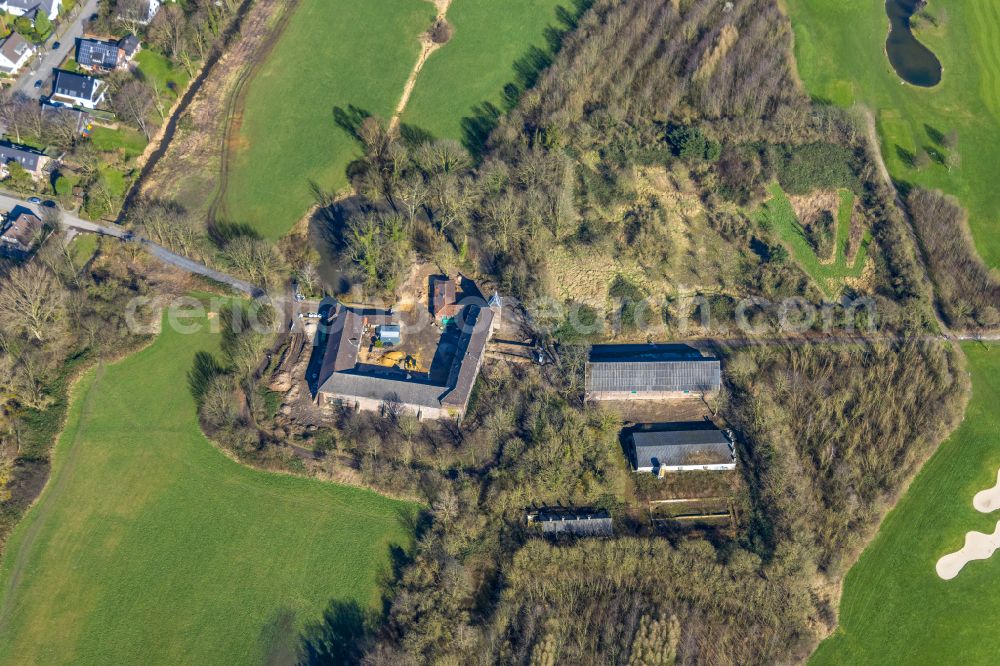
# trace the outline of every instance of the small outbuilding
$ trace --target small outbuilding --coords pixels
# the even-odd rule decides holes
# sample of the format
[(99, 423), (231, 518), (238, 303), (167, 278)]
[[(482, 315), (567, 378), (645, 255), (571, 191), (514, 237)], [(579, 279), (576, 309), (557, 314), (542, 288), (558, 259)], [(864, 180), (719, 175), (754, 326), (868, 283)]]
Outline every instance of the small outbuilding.
[(606, 510), (563, 509), (559, 510), (544, 510), (528, 513), (527, 518), (527, 524), (540, 526), (542, 533), (548, 535), (562, 535), (608, 537), (613, 536), (613, 525), (611, 516)]
[(376, 326), (376, 332), (377, 340), (386, 345), (398, 345), (401, 341), (401, 327), (397, 324), (389, 324), (385, 325)]
[(632, 434), (633, 466), (636, 472), (653, 473), (659, 477), (668, 472), (697, 471), (723, 471), (736, 469), (735, 453), (732, 444), (723, 431), (713, 429), (685, 429), (661, 431), (637, 431)]

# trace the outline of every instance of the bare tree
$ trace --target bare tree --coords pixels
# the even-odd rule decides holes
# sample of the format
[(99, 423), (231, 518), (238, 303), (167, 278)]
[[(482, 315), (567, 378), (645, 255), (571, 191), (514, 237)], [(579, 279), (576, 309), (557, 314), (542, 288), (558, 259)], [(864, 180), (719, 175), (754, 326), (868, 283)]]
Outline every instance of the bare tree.
[(155, 98), (156, 92), (152, 90), (150, 85), (136, 78), (130, 78), (119, 86), (117, 90), (112, 94), (111, 107), (118, 117), (137, 126), (149, 140), (151, 134), (151, 125), (149, 119), (150, 114), (156, 103)]
[(0, 327), (14, 334), (25, 334), (39, 342), (53, 338), (52, 328), (64, 313), (66, 293), (54, 274), (40, 263), (32, 262), (24, 266), (15, 268), (8, 275), (4, 285), (0, 292)]

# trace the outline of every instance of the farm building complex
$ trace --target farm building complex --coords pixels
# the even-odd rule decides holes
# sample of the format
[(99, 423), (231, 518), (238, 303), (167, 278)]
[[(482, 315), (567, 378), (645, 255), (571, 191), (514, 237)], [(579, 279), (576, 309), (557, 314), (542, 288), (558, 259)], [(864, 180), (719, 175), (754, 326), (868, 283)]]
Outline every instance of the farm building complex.
[(585, 388), (586, 400), (653, 399), (700, 393), (711, 393), (719, 390), (721, 383), (721, 366), (718, 358), (702, 356), (696, 349), (684, 346), (664, 346), (611, 345), (607, 346), (595, 346), (587, 363)]
[(636, 472), (645, 472), (660, 475), (669, 472), (696, 471), (723, 471), (736, 469), (736, 462), (733, 447), (725, 433), (717, 429), (682, 429), (665, 431), (640, 431), (632, 433), (633, 455), (632, 463)]
[(500, 311), (481, 302), (464, 304), (448, 324), (455, 329), (447, 354), (441, 351), (435, 355), (436, 371), (421, 371), (413, 367), (390, 367), (366, 361), (362, 356), (366, 347), (391, 335), (394, 343), (400, 339), (399, 326), (382, 323), (373, 326), (372, 318), (362, 315), (339, 303), (317, 333), (317, 341), (321, 334), (326, 335), (325, 350), (318, 377), (316, 396), (318, 402), (369, 411), (409, 411), (421, 419), (463, 418), (484, 357), (487, 344), (500, 319)]

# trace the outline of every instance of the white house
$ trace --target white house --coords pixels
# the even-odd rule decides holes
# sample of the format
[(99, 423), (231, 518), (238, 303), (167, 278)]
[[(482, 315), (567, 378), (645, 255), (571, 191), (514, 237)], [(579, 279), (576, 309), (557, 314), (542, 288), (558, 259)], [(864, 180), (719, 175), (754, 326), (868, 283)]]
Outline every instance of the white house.
[(53, 91), (48, 101), (94, 109), (104, 101), (106, 87), (103, 81), (94, 77), (63, 70), (56, 70), (53, 85)]
[(36, 15), (36, 11), (45, 14), (51, 21), (56, 19), (62, 7), (62, 0), (0, 0), (0, 9), (15, 16), (21, 16), (27, 14), (33, 17)]
[(30, 59), (35, 51), (34, 47), (18, 33), (13, 33), (0, 42), (0, 70), (8, 74), (13, 74), (20, 70)]
[(120, 8), (119, 19), (134, 21), (141, 25), (146, 25), (150, 23), (156, 15), (161, 5), (161, 0), (132, 0), (126, 4), (124, 8)]

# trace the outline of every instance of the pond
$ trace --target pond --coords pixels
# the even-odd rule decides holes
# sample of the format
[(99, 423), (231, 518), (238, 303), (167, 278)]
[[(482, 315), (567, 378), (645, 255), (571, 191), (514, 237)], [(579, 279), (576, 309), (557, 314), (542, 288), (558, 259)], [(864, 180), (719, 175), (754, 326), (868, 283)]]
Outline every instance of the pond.
[(934, 53), (916, 39), (911, 31), (910, 17), (924, 6), (924, 0), (886, 0), (886, 11), (890, 21), (890, 30), (886, 44), (886, 50), (890, 63), (898, 75), (906, 82), (921, 87), (933, 87), (941, 81), (942, 73), (942, 65)]

